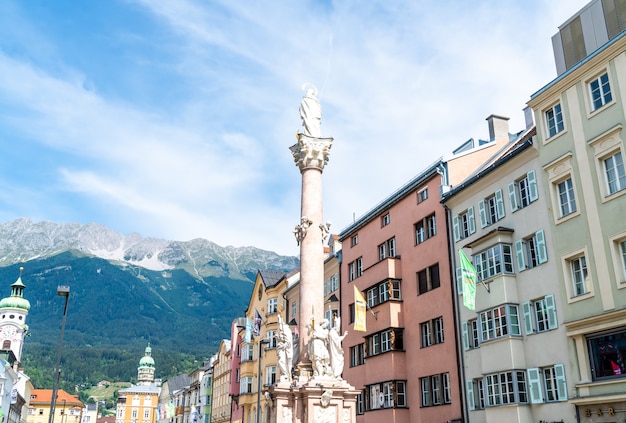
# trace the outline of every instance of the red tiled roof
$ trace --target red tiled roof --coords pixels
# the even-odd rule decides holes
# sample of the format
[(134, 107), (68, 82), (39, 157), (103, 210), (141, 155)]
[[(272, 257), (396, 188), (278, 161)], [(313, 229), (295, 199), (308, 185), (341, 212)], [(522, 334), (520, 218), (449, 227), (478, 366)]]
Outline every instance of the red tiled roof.
[[(52, 396), (52, 389), (35, 389), (31, 391), (30, 405), (39, 404), (50, 404)], [(57, 398), (56, 402), (57, 406), (65, 400), (65, 404), (68, 406), (77, 406), (84, 407), (83, 403), (79, 400), (77, 396), (71, 395), (63, 390), (59, 389), (57, 392)]]

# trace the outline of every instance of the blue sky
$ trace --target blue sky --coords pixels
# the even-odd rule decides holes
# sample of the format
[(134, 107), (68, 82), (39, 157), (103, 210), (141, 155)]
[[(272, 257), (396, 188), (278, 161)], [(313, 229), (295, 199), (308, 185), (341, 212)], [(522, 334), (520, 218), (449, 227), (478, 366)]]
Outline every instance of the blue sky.
[(4, 0), (0, 4), (0, 222), (26, 216), (36, 221), (101, 223), (119, 232), (182, 241), (203, 237), (221, 245), (254, 246), (286, 254), (298, 254), (292, 231), (300, 216), (300, 175), (289, 150), (301, 125), (298, 109), (305, 81), (317, 85), (323, 110), (322, 135), (334, 138), (330, 160), (324, 171), (324, 215), (337, 233), (431, 163), (470, 138), (489, 138), (485, 118), (493, 113), (510, 117), (511, 133), (524, 129), (523, 109), (531, 94), (556, 77), (550, 38), (566, 20), (584, 6), (588, 0), (466, 1), (441, 0), (301, 1), (116, 0), (83, 2), (32, 0), (27, 2)]

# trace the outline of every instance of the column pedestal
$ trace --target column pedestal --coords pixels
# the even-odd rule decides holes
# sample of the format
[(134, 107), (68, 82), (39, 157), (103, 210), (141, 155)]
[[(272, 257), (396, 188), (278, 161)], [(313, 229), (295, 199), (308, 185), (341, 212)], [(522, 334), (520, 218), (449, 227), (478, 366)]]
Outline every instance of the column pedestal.
[(281, 382), (269, 389), (273, 404), (270, 415), (270, 423), (345, 423), (354, 422), (356, 418), (356, 398), (359, 392), (343, 380), (335, 380), (331, 378), (323, 378), (317, 377), (302, 385), (295, 383)]

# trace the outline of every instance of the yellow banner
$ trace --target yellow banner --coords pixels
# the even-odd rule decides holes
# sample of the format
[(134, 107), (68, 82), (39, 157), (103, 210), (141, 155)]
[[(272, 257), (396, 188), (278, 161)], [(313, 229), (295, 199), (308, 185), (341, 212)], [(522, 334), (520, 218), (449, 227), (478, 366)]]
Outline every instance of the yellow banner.
[(361, 292), (354, 285), (355, 309), (355, 313), (354, 330), (359, 331), (366, 332), (366, 301)]

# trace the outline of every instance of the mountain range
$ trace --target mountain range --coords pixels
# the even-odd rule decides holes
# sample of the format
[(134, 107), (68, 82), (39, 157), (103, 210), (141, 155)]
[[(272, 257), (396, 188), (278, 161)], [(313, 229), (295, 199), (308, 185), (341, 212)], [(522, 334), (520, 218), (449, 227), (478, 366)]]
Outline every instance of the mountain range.
[[(157, 367), (157, 377), (172, 376), (194, 362), (204, 360), (215, 352), (221, 339), (229, 337), (231, 320), (242, 315), (247, 307), (257, 271), (261, 269), (289, 271), (299, 266), (297, 257), (283, 256), (253, 247), (222, 247), (208, 240), (200, 239), (184, 242), (142, 237), (138, 234), (123, 235), (98, 224), (59, 224), (22, 218), (0, 224), (0, 297), (10, 296), (10, 286), (20, 275), (20, 267), (24, 268), (21, 278), (25, 286), (24, 297), (30, 301), (31, 307), (27, 320), (31, 334), (25, 341), (22, 363), (38, 388), (48, 387), (47, 367), (52, 368), (59, 336), (64, 304), (63, 298), (56, 295), (57, 285), (70, 285), (64, 344), (65, 382), (77, 384), (100, 377), (127, 381), (136, 376), (136, 367), (146, 345), (150, 342)], [(159, 373), (159, 361), (168, 368)]]

